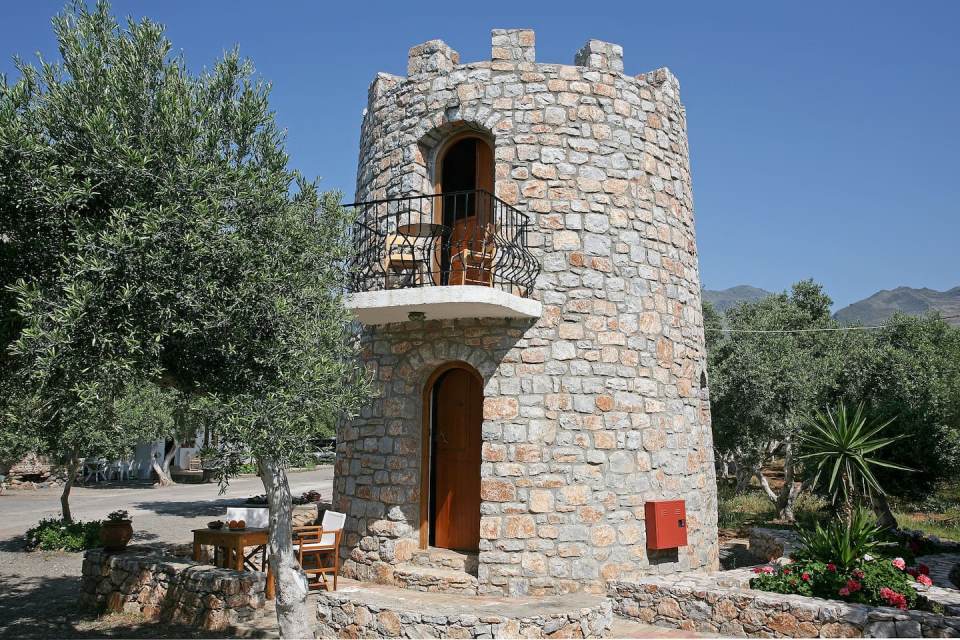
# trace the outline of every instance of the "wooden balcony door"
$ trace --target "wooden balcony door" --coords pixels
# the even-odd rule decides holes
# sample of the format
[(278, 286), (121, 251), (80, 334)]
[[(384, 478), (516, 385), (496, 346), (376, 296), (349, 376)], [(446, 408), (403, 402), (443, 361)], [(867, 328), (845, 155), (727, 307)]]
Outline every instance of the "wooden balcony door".
[(432, 437), (430, 509), (430, 545), (438, 547), (475, 552), (479, 548), (480, 503), (481, 428), (482, 416), (482, 380), (475, 372), (456, 366), (441, 374), (433, 386), (431, 432)]
[(441, 269), (447, 279), (441, 284), (477, 284), (491, 286), (493, 281), (492, 262), (492, 243), (494, 168), (492, 147), (483, 139), (469, 133), (449, 140), (440, 154), (437, 169), (436, 191), (440, 194), (440, 222), (451, 229), (449, 247), (441, 257)]

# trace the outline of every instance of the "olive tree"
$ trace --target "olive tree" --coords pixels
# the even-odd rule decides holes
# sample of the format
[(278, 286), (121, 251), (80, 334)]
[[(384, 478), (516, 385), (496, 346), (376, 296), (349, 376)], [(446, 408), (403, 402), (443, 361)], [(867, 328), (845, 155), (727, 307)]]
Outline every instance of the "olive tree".
[[(258, 459), (270, 508), (270, 564), (277, 578), (277, 611), (283, 636), (311, 636), (306, 581), (293, 554), (291, 536), (292, 502), (285, 469), (290, 461), (300, 459), (323, 418), (354, 408), (365, 391), (342, 295), (351, 248), (347, 232), (352, 216), (339, 205), (339, 194), (321, 194), (316, 183), (290, 169), (283, 138), (268, 104), (269, 86), (254, 75), (252, 65), (231, 51), (202, 75), (191, 74), (181, 56), (172, 55), (162, 27), (147, 20), (119, 25), (103, 1), (91, 10), (79, 2), (53, 21), (62, 60), (19, 66), (20, 79), (0, 85), (0, 128), (3, 234), (18, 248), (53, 247), (52, 263), (36, 276), (28, 268), (12, 287), (20, 329), (10, 349), (37, 397), (53, 399), (33, 404), (41, 425), (48, 416), (93, 415), (117, 399), (132, 380), (145, 380), (180, 394), (214, 414), (223, 450), (247, 450)], [(222, 473), (229, 474), (229, 456), (224, 456)]]
[[(705, 314), (710, 378), (711, 414), (716, 448), (720, 457), (735, 462), (739, 489), (744, 489), (751, 478), (755, 476), (783, 519), (792, 520), (794, 503), (804, 486), (799, 480), (796, 441), (804, 420), (821, 402), (832, 380), (834, 353), (830, 337), (816, 332), (795, 331), (834, 327), (829, 310), (831, 301), (813, 281), (803, 281), (794, 285), (789, 293), (777, 294), (755, 302), (743, 303), (729, 310), (721, 317), (714, 313)], [(778, 491), (773, 490), (761, 468), (777, 455), (783, 455), (785, 482)]]

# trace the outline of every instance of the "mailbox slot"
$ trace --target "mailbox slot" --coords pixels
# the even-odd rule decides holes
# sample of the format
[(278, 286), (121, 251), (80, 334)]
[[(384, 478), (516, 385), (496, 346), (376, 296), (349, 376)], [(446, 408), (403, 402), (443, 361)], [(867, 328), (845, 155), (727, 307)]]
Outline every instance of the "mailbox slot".
[(652, 550), (671, 549), (687, 545), (687, 529), (686, 524), (685, 501), (681, 500), (671, 501), (650, 501), (645, 504), (646, 534), (647, 548)]

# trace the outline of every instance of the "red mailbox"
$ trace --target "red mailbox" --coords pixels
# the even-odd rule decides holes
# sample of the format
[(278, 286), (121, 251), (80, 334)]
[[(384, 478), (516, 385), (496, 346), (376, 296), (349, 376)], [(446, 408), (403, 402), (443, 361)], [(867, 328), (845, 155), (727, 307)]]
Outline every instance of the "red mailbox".
[(653, 550), (670, 549), (687, 545), (687, 535), (685, 505), (684, 500), (674, 500), (672, 501), (650, 501), (645, 504), (646, 534), (647, 548)]

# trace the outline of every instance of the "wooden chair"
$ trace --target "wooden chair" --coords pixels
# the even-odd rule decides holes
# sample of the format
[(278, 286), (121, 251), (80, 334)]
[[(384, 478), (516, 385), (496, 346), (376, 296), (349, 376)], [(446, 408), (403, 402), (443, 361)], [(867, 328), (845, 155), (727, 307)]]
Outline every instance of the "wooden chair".
[[(332, 590), (336, 590), (340, 563), (339, 550), (343, 526), (346, 518), (345, 514), (327, 510), (320, 526), (302, 526), (294, 528), (294, 536), (295, 548), (301, 568), (308, 577), (308, 587), (312, 589), (322, 587), (330, 591), (330, 586), (327, 581), (327, 574), (333, 574)], [(310, 581), (311, 576), (319, 576), (319, 579)]]
[(494, 264), (497, 253), (497, 247), (495, 243), (495, 229), (491, 223), (478, 225), (475, 218), (471, 217), (457, 222), (454, 226), (453, 237), (451, 242), (450, 285), (467, 285), (494, 286)]

